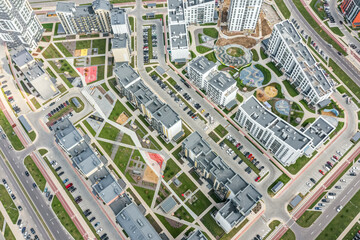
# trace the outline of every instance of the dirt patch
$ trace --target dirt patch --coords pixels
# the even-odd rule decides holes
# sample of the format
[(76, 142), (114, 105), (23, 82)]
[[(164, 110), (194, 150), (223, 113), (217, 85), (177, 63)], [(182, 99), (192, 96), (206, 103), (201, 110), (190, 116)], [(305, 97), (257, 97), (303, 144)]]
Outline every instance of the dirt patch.
[(322, 110), (321, 113), (321, 115), (329, 116), (334, 117), (338, 117), (332, 112), (326, 112)]
[(254, 39), (246, 37), (236, 37), (238, 38), (234, 38), (228, 39), (222, 38), (218, 39), (218, 40), (216, 43), (217, 46), (223, 46), (231, 44), (238, 44), (245, 47), (246, 48), (250, 48), (254, 47), (257, 43), (258, 42)]
[(268, 97), (272, 98), (276, 97), (278, 93), (277, 89), (273, 86), (267, 86), (266, 88), (265, 86), (264, 92)]
[(255, 32), (252, 34), (250, 35), (253, 37), (259, 37), (260, 35), (260, 28), (259, 21), (256, 26)]
[(263, 90), (259, 89), (257, 90), (256, 91), (256, 97), (259, 101), (264, 102), (268, 101), (269, 99), (270, 101), (270, 97), (269, 97), (265, 94)]
[(120, 115), (116, 121), (118, 123), (121, 125), (123, 125), (128, 119), (128, 117), (124, 112), (120, 114)]
[(270, 34), (271, 34), (272, 30), (268, 23), (268, 22), (265, 17), (265, 15), (262, 11), (260, 14), (261, 21), (261, 25), (262, 35), (264, 37)]
[(158, 180), (158, 177), (151, 168), (147, 166), (144, 173), (143, 178), (142, 180), (146, 182), (157, 184)]
[(173, 220), (165, 217), (166, 221), (174, 228), (178, 228), (182, 227), (183, 224)]
[(76, 57), (82, 56), (81, 55), (81, 50), (75, 50), (74, 55)]

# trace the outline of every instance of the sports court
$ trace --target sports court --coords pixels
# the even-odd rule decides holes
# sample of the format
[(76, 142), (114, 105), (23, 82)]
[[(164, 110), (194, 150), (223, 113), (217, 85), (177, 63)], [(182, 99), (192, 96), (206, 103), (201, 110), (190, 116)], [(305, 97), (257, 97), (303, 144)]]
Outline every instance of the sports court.
[(85, 76), (85, 81), (87, 84), (97, 80), (97, 66), (92, 66), (90, 67), (82, 67), (76, 68), (80, 73), (81, 75)]

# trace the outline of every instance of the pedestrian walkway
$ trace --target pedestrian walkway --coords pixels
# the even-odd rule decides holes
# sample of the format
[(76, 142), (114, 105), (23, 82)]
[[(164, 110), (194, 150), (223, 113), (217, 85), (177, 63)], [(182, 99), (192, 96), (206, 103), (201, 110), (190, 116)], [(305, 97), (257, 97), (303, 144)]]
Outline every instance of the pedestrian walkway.
[[(0, 227), (3, 231), (2, 232), (3, 235), (5, 232), (5, 225), (8, 225), (9, 227), (16, 239), (23, 239), (23, 236), (16, 225), (12, 223), (11, 219), (3, 205), (1, 201), (0, 204), (0, 211), (1, 213), (4, 217), (4, 225)], [(0, 235), (1, 236), (2, 236), (1, 234)], [(1, 240), (1, 237), (0, 238)]]

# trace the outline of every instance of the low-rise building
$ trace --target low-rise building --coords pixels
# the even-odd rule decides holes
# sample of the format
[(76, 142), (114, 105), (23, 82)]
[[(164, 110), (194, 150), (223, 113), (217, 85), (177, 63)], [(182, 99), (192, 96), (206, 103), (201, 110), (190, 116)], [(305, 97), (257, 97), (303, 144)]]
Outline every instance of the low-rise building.
[(92, 187), (95, 192), (100, 199), (107, 205), (109, 205), (113, 202), (117, 200), (123, 193), (124, 195), (124, 190), (120, 185), (114, 176), (107, 170), (108, 174), (94, 184), (93, 185)]
[(248, 183), (224, 162), (216, 153), (212, 151), (208, 143), (204, 140), (198, 132), (194, 132), (183, 141), (181, 155), (194, 165), (195, 171), (199, 176), (205, 178), (212, 186), (216, 195), (222, 200), (226, 199), (226, 202), (224, 206), (218, 210), (214, 217), (216, 221), (227, 233), (237, 226), (249, 215), (251, 211), (262, 197), (262, 196), (252, 185)]
[(116, 221), (123, 229), (131, 240), (132, 239), (155, 240), (161, 240), (161, 238), (150, 223), (144, 216), (140, 211), (135, 203), (131, 203), (122, 209), (116, 217)]
[(312, 140), (312, 144), (311, 144), (313, 151), (317, 149), (325, 143), (329, 138), (330, 134), (334, 131), (336, 127), (332, 125), (329, 121), (327, 121), (324, 117), (320, 116), (309, 126), (305, 132), (305, 134), (311, 138)]
[(84, 141), (79, 143), (69, 151), (69, 153), (75, 166), (81, 174), (87, 178), (93, 174), (98, 170), (104, 166), (103, 162), (101, 161), (89, 145)]
[(304, 154), (306, 149), (310, 146), (312, 141), (310, 137), (300, 131), (270, 111), (253, 96), (251, 96), (241, 104), (235, 117), (234, 120), (242, 127), (258, 142), (266, 149), (271, 151), (277, 160), (285, 166), (288, 166), (295, 163), (298, 158)]
[(314, 58), (306, 46), (301, 42), (301, 38), (292, 23), (287, 20), (279, 23), (274, 26), (273, 31), (266, 45), (267, 49), (265, 49), (275, 63), (285, 74), (291, 83), (302, 95), (304, 99), (308, 104), (315, 105), (324, 100), (329, 98), (333, 91), (333, 85), (332, 81), (328, 76), (323, 69), (318, 66)]
[(74, 126), (70, 121), (68, 118), (64, 118), (57, 121), (52, 127), (53, 131), (54, 131), (56, 140), (59, 145), (67, 154), (70, 154), (70, 151), (76, 146), (80, 143), (84, 141), (84, 139)]

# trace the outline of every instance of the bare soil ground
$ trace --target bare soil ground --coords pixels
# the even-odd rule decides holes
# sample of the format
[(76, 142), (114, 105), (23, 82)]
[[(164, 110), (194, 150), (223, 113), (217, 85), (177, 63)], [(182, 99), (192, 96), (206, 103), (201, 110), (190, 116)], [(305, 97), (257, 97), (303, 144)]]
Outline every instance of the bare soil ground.
[(216, 43), (217, 46), (223, 46), (231, 44), (238, 44), (243, 46), (246, 48), (251, 48), (255, 46), (257, 42), (256, 40), (251, 38), (245, 37), (236, 37), (238, 38), (234, 38), (228, 39), (222, 38), (218, 39), (218, 40)]
[(272, 30), (268, 23), (268, 22), (265, 17), (265, 15), (262, 11), (260, 14), (261, 22), (262, 36), (264, 37), (270, 34), (271, 34)]
[(123, 114), (122, 112), (116, 121), (118, 123), (121, 125), (122, 125), (126, 122), (128, 118), (126, 114), (123, 112)]

